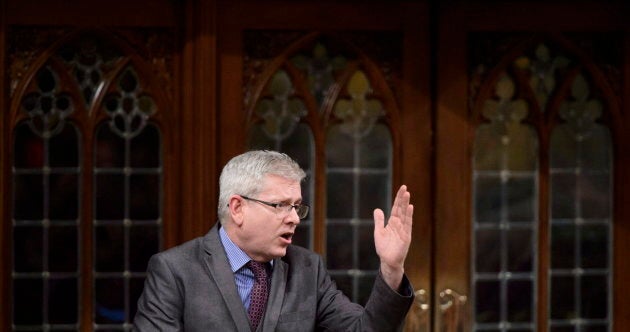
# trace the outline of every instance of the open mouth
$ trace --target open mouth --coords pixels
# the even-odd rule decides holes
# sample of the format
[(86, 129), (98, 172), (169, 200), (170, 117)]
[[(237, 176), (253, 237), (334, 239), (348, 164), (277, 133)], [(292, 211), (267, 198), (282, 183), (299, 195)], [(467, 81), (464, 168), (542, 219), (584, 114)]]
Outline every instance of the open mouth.
[(280, 236), (286, 240), (290, 241), (293, 235), (293, 233), (289, 232), (285, 233), (284, 233)]

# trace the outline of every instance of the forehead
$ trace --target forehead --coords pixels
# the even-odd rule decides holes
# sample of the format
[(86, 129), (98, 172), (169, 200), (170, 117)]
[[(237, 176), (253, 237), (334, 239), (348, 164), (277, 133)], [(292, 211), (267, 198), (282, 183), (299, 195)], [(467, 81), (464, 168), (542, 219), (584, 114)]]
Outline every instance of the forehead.
[(300, 182), (290, 179), (276, 175), (266, 175), (263, 180), (263, 185), (261, 189), (261, 194), (272, 195), (276, 197), (289, 198), (297, 198), (301, 197), (301, 187)]

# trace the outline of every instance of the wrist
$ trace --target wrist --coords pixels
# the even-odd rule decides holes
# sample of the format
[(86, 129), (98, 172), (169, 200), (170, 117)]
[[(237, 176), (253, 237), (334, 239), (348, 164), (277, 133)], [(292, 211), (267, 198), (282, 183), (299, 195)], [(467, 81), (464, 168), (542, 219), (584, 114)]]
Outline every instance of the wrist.
[(401, 284), (403, 278), (404, 272), (404, 266), (392, 266), (385, 264), (381, 263), (380, 269), (382, 277), (387, 284), (394, 290), (398, 290)]

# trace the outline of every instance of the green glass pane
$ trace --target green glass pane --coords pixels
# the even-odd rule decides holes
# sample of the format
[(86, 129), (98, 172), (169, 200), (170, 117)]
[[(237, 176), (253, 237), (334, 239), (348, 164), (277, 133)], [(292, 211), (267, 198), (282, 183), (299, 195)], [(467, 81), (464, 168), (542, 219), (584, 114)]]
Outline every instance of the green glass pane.
[(579, 331), (588, 332), (607, 332), (609, 331), (608, 326), (607, 324), (596, 324), (592, 323), (584, 326), (581, 326), (581, 330)]
[(100, 272), (121, 272), (125, 270), (124, 264), (125, 256), (125, 250), (124, 229), (122, 225), (113, 225), (109, 226), (96, 226), (94, 231), (95, 237), (95, 243), (93, 248), (95, 256), (95, 271)]
[(608, 301), (609, 297), (608, 292), (608, 275), (599, 275), (597, 276), (583, 276), (581, 280), (581, 317), (588, 319), (606, 319), (608, 312)]
[(66, 278), (64, 279), (53, 279), (49, 280), (49, 285), (48, 322), (52, 324), (76, 324), (78, 321), (78, 278)]
[(129, 241), (133, 248), (129, 253), (129, 269), (133, 272), (145, 272), (146, 270), (148, 261), (151, 256), (159, 251), (159, 242), (160, 230), (158, 225), (141, 225), (137, 226), (131, 226), (129, 229)]
[(550, 332), (576, 332), (576, 328), (572, 326), (553, 326), (550, 328)]
[(42, 280), (38, 278), (28, 279), (17, 278), (13, 280), (13, 321), (15, 325), (37, 325), (43, 323), (43, 289)]
[(552, 168), (576, 168), (578, 165), (578, 143), (575, 139), (574, 134), (568, 125), (562, 124), (553, 129), (551, 137), (551, 146), (550, 163)]
[(575, 226), (571, 224), (563, 224), (559, 225), (552, 225), (551, 232), (551, 269), (569, 269), (575, 267)]
[(584, 218), (590, 218), (605, 219), (610, 218), (611, 214), (611, 192), (612, 194), (610, 175), (606, 173), (602, 174), (581, 174), (578, 179), (578, 184), (580, 189), (579, 194), (579, 202), (581, 210), (581, 216)]
[(66, 123), (63, 130), (58, 134), (51, 137), (49, 143), (49, 163), (51, 167), (79, 167), (79, 135), (76, 129), (73, 125)]
[(49, 258), (49, 271), (54, 272), (78, 272), (78, 240), (77, 227), (73, 226), (53, 226), (49, 228), (49, 246), (48, 250)]
[(487, 323), (498, 322), (500, 319), (500, 314), (501, 310), (500, 306), (501, 302), (500, 297), (500, 286), (499, 281), (477, 281), (475, 284), (475, 321), (479, 323)]
[(353, 263), (353, 241), (352, 241), (354, 230), (352, 226), (348, 225), (333, 225), (329, 224), (326, 229), (327, 233), (326, 244), (327, 244), (326, 251), (326, 260), (328, 269), (350, 269), (354, 268)]
[(380, 208), (386, 212), (389, 216), (389, 182), (389, 177), (385, 174), (363, 174), (359, 176), (359, 189), (358, 193), (359, 197), (358, 202), (359, 214), (358, 218), (373, 220), (373, 210), (376, 208)]
[(95, 159), (96, 167), (101, 168), (121, 168), (125, 166), (125, 140), (113, 132), (107, 123), (103, 123), (99, 127), (96, 134), (95, 151)]
[(118, 82), (118, 88), (122, 91), (126, 93), (131, 93), (135, 92), (139, 85), (138, 79), (135, 72), (132, 68), (127, 68), (119, 79)]
[(608, 171), (611, 169), (612, 153), (612, 149), (611, 136), (610, 132), (607, 128), (600, 125), (597, 125), (592, 131), (587, 139), (582, 142), (582, 155), (586, 157), (581, 159), (583, 169), (594, 170), (603, 170)]
[(74, 220), (78, 219), (79, 213), (79, 185), (80, 180), (78, 174), (51, 174), (49, 178), (49, 217), (52, 221), (57, 220)]
[(314, 140), (312, 132), (309, 126), (305, 124), (298, 124), (296, 128), (293, 132), (287, 139), (282, 141), (281, 150), (291, 156), (295, 160), (296, 160), (302, 169), (306, 170), (313, 170), (314, 148)]
[(129, 212), (130, 218), (134, 220), (139, 219), (157, 219), (160, 215), (160, 199), (161, 195), (160, 176), (157, 174), (139, 174), (129, 176), (130, 184)]
[(131, 139), (131, 148), (130, 153), (131, 167), (146, 168), (159, 168), (161, 163), (160, 144), (160, 133), (158, 128), (152, 124), (148, 124), (139, 135)]
[(532, 222), (536, 219), (535, 202), (537, 198), (536, 193), (536, 185), (534, 177), (529, 177), (525, 178), (509, 178), (506, 184), (508, 220), (512, 222)]
[(538, 158), (537, 143), (537, 138), (535, 132), (528, 126), (517, 124), (512, 124), (508, 131), (509, 135), (509, 143), (506, 147), (507, 161), (508, 159), (507, 169), (514, 171), (533, 171), (537, 169)]
[(56, 81), (55, 76), (49, 67), (44, 67), (40, 69), (37, 75), (37, 85), (41, 93), (42, 92), (52, 92), (56, 85)]
[(44, 218), (43, 211), (43, 176), (40, 174), (29, 175), (23, 174), (14, 175), (14, 219), (23, 220), (40, 220)]
[(475, 272), (477, 273), (492, 272), (497, 273), (501, 271), (500, 258), (500, 252), (501, 234), (500, 230), (494, 229), (479, 229), (475, 231)]
[(340, 125), (333, 125), (328, 131), (327, 135), (326, 150), (326, 160), (328, 168), (342, 167), (346, 167), (350, 168), (354, 167), (354, 156), (355, 140), (350, 136), (342, 132)]
[(26, 123), (22, 123), (16, 127), (15, 132), (14, 155), (14, 160), (13, 165), (17, 168), (40, 168), (44, 166), (44, 143), (43, 139), (36, 135)]
[(496, 131), (497, 126), (484, 125), (480, 125), (477, 130), (474, 145), (474, 170), (498, 170), (502, 169), (501, 162), (502, 158), (501, 157), (502, 149), (501, 134)]
[(124, 291), (125, 293), (124, 280), (121, 278), (95, 278), (95, 312), (94, 314), (95, 322), (99, 324), (110, 324), (125, 323), (125, 310)]
[(95, 203), (96, 207), (96, 219), (100, 220), (123, 219), (125, 215), (125, 176), (121, 174), (98, 174), (96, 177), (95, 187), (96, 195), (96, 199)]
[(560, 173), (551, 175), (551, 214), (553, 219), (571, 219), (577, 217), (575, 205), (577, 201), (576, 193), (577, 177), (574, 173)]
[(527, 280), (513, 280), (508, 281), (507, 290), (507, 311), (508, 321), (513, 322), (532, 322), (533, 318), (532, 307), (532, 303), (534, 295), (534, 289), (531, 281)]
[(358, 228), (358, 236), (359, 264), (358, 268), (362, 270), (378, 270), (380, 265), (380, 261), (376, 253), (374, 243), (374, 229), (373, 225), (359, 225)]
[(475, 206), (475, 221), (479, 223), (497, 223), (501, 220), (502, 192), (502, 185), (500, 175), (478, 176), (475, 181), (474, 196), (473, 198)]
[(359, 146), (360, 164), (360, 168), (366, 168), (389, 169), (391, 166), (392, 146), (391, 139), (391, 135), (388, 128), (382, 124), (376, 124), (372, 131), (367, 135), (361, 139)]
[(354, 215), (353, 210), (354, 206), (353, 175), (351, 174), (342, 174), (328, 173), (327, 178), (327, 211), (326, 216), (329, 218), (352, 218)]
[(566, 277), (562, 276), (552, 276), (550, 286), (551, 291), (550, 298), (550, 319), (571, 319), (576, 318), (575, 301), (574, 278), (570, 276)]
[(20, 226), (13, 228), (13, 253), (14, 257), (13, 262), (13, 270), (16, 272), (39, 272), (43, 271), (43, 257), (44, 253), (43, 244), (43, 230), (41, 226)]
[(507, 267), (508, 271), (515, 272), (528, 272), (533, 271), (533, 262), (534, 244), (531, 229), (511, 229), (507, 231), (508, 240)]
[(609, 245), (610, 241), (609, 236), (609, 229), (607, 225), (584, 225), (581, 229), (581, 264), (583, 268), (597, 269), (598, 268), (605, 269), (610, 267), (609, 258)]

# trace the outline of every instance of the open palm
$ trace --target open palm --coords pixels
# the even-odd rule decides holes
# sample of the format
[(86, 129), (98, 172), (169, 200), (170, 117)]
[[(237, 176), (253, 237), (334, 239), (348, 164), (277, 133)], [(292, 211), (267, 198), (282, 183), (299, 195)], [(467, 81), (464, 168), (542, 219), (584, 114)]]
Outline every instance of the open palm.
[(404, 262), (410, 246), (413, 214), (413, 205), (409, 204), (410, 196), (406, 186), (402, 184), (397, 193), (392, 208), (391, 214), (386, 225), (383, 211), (380, 209), (374, 209), (374, 220), (375, 224), (374, 237), (376, 251), (381, 263), (381, 270), (386, 282), (392, 286), (396, 286), (400, 281), (404, 272)]

